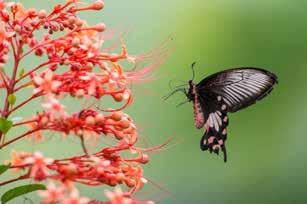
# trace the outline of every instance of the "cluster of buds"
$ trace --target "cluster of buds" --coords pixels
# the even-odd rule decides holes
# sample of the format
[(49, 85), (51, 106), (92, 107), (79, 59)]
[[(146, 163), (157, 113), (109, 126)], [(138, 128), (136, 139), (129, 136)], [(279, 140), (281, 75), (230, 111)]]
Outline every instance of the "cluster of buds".
[(105, 201), (91, 200), (85, 197), (80, 197), (77, 189), (73, 187), (71, 188), (70, 184), (65, 184), (61, 186), (57, 186), (53, 183), (50, 183), (48, 186), (46, 191), (42, 192), (40, 192), (40, 196), (43, 198), (42, 204), (56, 203), (59, 202), (70, 204), (72, 203), (75, 204), (154, 204), (154, 202), (150, 201), (141, 201), (133, 199), (129, 193), (124, 193), (121, 189), (116, 187), (114, 191), (114, 192), (107, 190), (105, 190), (104, 194), (109, 200), (110, 201)]
[(67, 93), (74, 97), (80, 98), (88, 96), (92, 96), (98, 99), (106, 95), (112, 96), (117, 102), (121, 102), (125, 99), (129, 101), (130, 97), (130, 93), (128, 89), (126, 89), (127, 79), (123, 74), (121, 69), (119, 65), (114, 64), (114, 69), (109, 68), (106, 63), (104, 64), (106, 69), (102, 69), (101, 73), (95, 73), (83, 70), (70, 70), (66, 72), (59, 74), (53, 74), (53, 72), (49, 70), (40, 74), (40, 76), (32, 76), (33, 83), (35, 87), (35, 93), (51, 93), (57, 95), (61, 95)]
[[(142, 69), (137, 69), (133, 71), (124, 71), (121, 65), (121, 61), (127, 61), (135, 65), (137, 61), (150, 56), (130, 56), (123, 41), (119, 54), (109, 52), (110, 48), (103, 48), (105, 38), (101, 34), (106, 28), (103, 23), (91, 26), (77, 16), (78, 12), (102, 10), (104, 3), (100, 0), (87, 4), (78, 0), (67, 0), (62, 4), (55, 5), (51, 11), (30, 9), (25, 9), (21, 3), (7, 2), (0, 0), (0, 88), (6, 95), (4, 102), (4, 107), (0, 108), (1, 121), (0, 128), (0, 150), (8, 147), (13, 143), (29, 137), (37, 141), (43, 139), (46, 131), (56, 132), (67, 137), (76, 137), (80, 140), (85, 154), (61, 159), (46, 158), (38, 151), (31, 153), (14, 151), (8, 168), (15, 171), (23, 171), (22, 176), (0, 183), (0, 186), (25, 179), (29, 179), (39, 182), (49, 182), (46, 190), (39, 192), (42, 204), (62, 203), (67, 204), (152, 204), (152, 201), (137, 201), (132, 197), (147, 181), (143, 175), (143, 165), (149, 161), (149, 157), (146, 153), (156, 148), (146, 149), (137, 147), (137, 129), (131, 117), (124, 112), (125, 108), (133, 102), (132, 93), (128, 85), (133, 81), (143, 80), (159, 63), (154, 63)], [(97, 105), (81, 109), (74, 113), (69, 113), (61, 102), (62, 98), (71, 96), (74, 100), (82, 98), (92, 98), (97, 101), (102, 100), (104, 96), (109, 96), (122, 105), (118, 108), (109, 108), (105, 110)], [(109, 201), (97, 201), (80, 196), (75, 184), (79, 183), (89, 186), (108, 186), (115, 187), (114, 192), (104, 191)], [(38, 111), (27, 119), (20, 121), (10, 120), (16, 111), (21, 109), (38, 98), (42, 101), (42, 111)], [(114, 137), (115, 144), (99, 147), (100, 151), (93, 153), (87, 150), (85, 140), (96, 140), (100, 137)], [(39, 64), (31, 68), (23, 68), (19, 66), (22, 60), (30, 55), (42, 59)], [(32, 96), (20, 102), (17, 93), (29, 87), (33, 87)], [(26, 127), (23, 134), (12, 137), (11, 128)], [(10, 55), (14, 61), (12, 71), (7, 71), (6, 64)], [(117, 185), (125, 185), (128, 192), (122, 192)], [(42, 29), (44, 34), (38, 34)]]
[(45, 130), (50, 130), (60, 132), (66, 135), (72, 134), (73, 135), (82, 136), (86, 138), (97, 137), (101, 135), (112, 135), (122, 143), (125, 142), (129, 147), (134, 145), (137, 141), (137, 134), (136, 127), (133, 122), (131, 118), (126, 114), (118, 111), (109, 113), (108, 115), (103, 115), (103, 114), (92, 109), (84, 109), (80, 112), (71, 114), (72, 115), (65, 115), (61, 117), (55, 117), (52, 112), (45, 112), (41, 113), (34, 117), (29, 124), (31, 127), (31, 132), (34, 132), (36, 134), (41, 134), (40, 131)]
[(139, 152), (139, 156), (132, 158), (124, 158), (118, 153), (122, 151), (117, 148), (106, 148), (96, 153), (91, 155), (75, 156), (75, 157), (56, 160), (50, 158), (46, 158), (39, 152), (32, 153), (18, 152), (13, 152), (13, 159), (11, 162), (11, 169), (22, 170), (26, 173), (21, 177), (24, 179), (32, 179), (38, 181), (50, 180), (57, 181), (64, 183), (79, 183), (91, 186), (99, 186), (101, 185), (116, 186), (120, 184), (124, 184), (129, 187), (131, 193), (139, 190), (147, 181), (143, 176), (142, 167), (139, 165), (148, 161), (148, 155)]

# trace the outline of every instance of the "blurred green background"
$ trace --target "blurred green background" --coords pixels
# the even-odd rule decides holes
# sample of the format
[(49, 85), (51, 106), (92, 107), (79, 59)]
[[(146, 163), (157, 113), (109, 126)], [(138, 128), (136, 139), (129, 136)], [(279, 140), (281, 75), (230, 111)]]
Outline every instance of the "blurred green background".
[[(170, 37), (174, 39), (167, 46), (174, 48), (167, 60), (155, 73), (157, 80), (142, 84), (134, 85), (135, 101), (128, 111), (138, 125), (142, 138), (139, 144), (144, 146), (146, 141), (153, 145), (161, 144), (170, 137), (174, 137), (174, 144), (166, 150), (152, 154), (152, 160), (145, 168), (145, 176), (154, 182), (148, 184), (138, 196), (166, 204), (202, 203), (206, 204), (285, 203), (307, 203), (307, 133), (307, 107), (306, 81), (307, 69), (307, 0), (259, 0), (255, 1), (237, 0), (151, 0), (111, 0), (105, 0), (105, 9), (101, 12), (82, 15), (91, 23), (105, 22), (108, 28), (117, 32), (129, 30), (125, 38), (130, 54), (143, 53), (157, 46)], [(223, 69), (242, 66), (252, 66), (265, 68), (277, 74), (280, 82), (271, 95), (255, 105), (235, 114), (231, 114), (227, 142), (229, 161), (225, 164), (220, 157), (199, 150), (199, 142), (204, 130), (194, 129), (192, 103), (177, 108), (176, 104), (186, 99), (181, 93), (164, 102), (161, 97), (170, 91), (168, 86), (169, 80), (186, 81), (191, 78), (190, 64), (197, 60), (196, 81), (200, 80), (205, 76)], [(43, 149), (46, 155), (59, 157), (68, 149), (79, 152), (78, 141), (60, 142), (59, 136), (55, 138), (40, 145), (31, 143), (14, 145), (16, 150), (26, 150)], [(27, 0), (21, 1), (26, 7), (51, 8), (52, 3), (61, 1), (40, 1)], [(103, 188), (83, 188), (82, 193), (95, 199), (103, 198)], [(34, 110), (34, 106), (19, 114), (26, 116)], [(0, 154), (0, 160), (6, 160), (8, 151)], [(160, 184), (161, 189), (152, 183)], [(14, 202), (21, 203), (22, 199)], [(2, 192), (7, 188), (0, 188)]]

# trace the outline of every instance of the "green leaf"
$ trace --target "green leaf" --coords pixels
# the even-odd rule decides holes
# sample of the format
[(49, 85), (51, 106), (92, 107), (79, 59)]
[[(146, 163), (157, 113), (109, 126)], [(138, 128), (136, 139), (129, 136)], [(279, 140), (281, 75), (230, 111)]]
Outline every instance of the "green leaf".
[(16, 96), (14, 94), (10, 94), (8, 97), (8, 101), (10, 105), (14, 105), (16, 101)]
[(4, 134), (5, 134), (12, 128), (13, 122), (5, 118), (0, 118), (0, 131)]
[(23, 68), (19, 71), (19, 77), (22, 77), (24, 75), (25, 71)]
[(7, 171), (10, 167), (10, 164), (6, 165), (0, 165), (0, 175)]
[(11, 200), (15, 198), (31, 192), (39, 190), (46, 190), (46, 187), (44, 185), (40, 184), (29, 184), (31, 185), (26, 185), (17, 187), (12, 189), (8, 191), (2, 195), (1, 200), (2, 204), (4, 204)]

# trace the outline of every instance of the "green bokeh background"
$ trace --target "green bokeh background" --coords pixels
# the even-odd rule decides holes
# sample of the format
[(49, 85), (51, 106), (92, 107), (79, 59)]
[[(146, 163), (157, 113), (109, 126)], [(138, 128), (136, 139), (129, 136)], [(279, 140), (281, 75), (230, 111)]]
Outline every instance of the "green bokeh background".
[[(174, 144), (166, 150), (152, 154), (152, 160), (145, 168), (145, 176), (158, 185), (163, 186), (163, 191), (150, 182), (138, 196), (167, 204), (202, 203), (206, 204), (287, 203), (307, 203), (307, 151), (306, 147), (307, 141), (307, 107), (306, 81), (307, 69), (307, 0), (259, 0), (255, 1), (237, 0), (154, 0), (149, 1), (137, 0), (105, 0), (105, 10), (94, 14), (88, 13), (82, 16), (93, 24), (102, 21), (106, 23), (109, 29), (113, 29), (117, 32), (129, 30), (125, 38), (130, 53), (143, 53), (157, 46), (170, 37), (174, 39), (167, 46), (174, 48), (165, 63), (155, 73), (157, 80), (142, 84), (134, 85), (135, 101), (128, 111), (135, 120), (144, 139), (141, 139), (141, 145), (145, 145), (145, 140), (152, 145), (161, 144), (170, 137), (174, 137)], [(192, 105), (189, 104), (176, 108), (176, 104), (186, 99), (180, 93), (165, 102), (160, 98), (170, 91), (168, 85), (170, 80), (187, 80), (191, 78), (190, 64), (197, 60), (196, 81), (201, 80), (204, 76), (223, 69), (242, 66), (263, 67), (277, 74), (280, 82), (271, 95), (256, 105), (230, 116), (229, 136), (227, 142), (229, 161), (225, 164), (221, 158), (199, 150), (199, 141), (204, 131), (194, 129)], [(63, 151), (80, 152), (78, 141), (62, 142), (58, 136), (42, 144), (18, 143), (13, 147), (17, 150), (29, 150), (42, 149), (49, 156), (63, 156)], [(51, 8), (52, 3), (61, 1), (40, 1), (27, 0), (21, 1), (28, 7)], [(82, 188), (82, 194), (96, 199), (103, 198), (103, 189)], [(19, 115), (27, 116), (36, 110), (37, 102)], [(0, 156), (0, 160), (5, 160), (9, 152), (5, 151)], [(4, 192), (7, 188), (1, 187), (0, 192)], [(22, 203), (22, 199), (11, 202)]]

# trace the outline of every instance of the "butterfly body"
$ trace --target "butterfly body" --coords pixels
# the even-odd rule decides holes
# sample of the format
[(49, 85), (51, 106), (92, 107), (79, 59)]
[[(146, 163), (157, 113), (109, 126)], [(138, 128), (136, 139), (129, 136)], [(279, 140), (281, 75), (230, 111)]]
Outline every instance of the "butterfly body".
[(194, 117), (195, 127), (199, 129), (203, 127), (205, 122), (205, 120), (201, 105), (201, 103), (199, 101), (199, 97), (197, 91), (197, 89), (195, 85), (192, 81), (189, 82), (190, 86), (189, 95), (189, 100), (193, 101), (194, 115)]
[(200, 142), (200, 148), (204, 151), (208, 150), (217, 154), (222, 151), (224, 155), (224, 161), (227, 162), (227, 156), (225, 142), (227, 138), (228, 112), (235, 112), (251, 105), (260, 100), (270, 93), (277, 81), (276, 75), (263, 69), (246, 67), (248, 68), (236, 68), (223, 71), (216, 73), (205, 78), (196, 85), (191, 79), (189, 82), (189, 89), (185, 92), (188, 99), (193, 102), (195, 127), (199, 129), (204, 128), (204, 134)]

